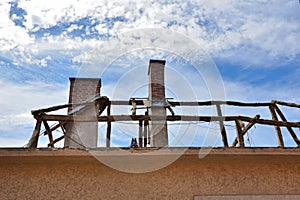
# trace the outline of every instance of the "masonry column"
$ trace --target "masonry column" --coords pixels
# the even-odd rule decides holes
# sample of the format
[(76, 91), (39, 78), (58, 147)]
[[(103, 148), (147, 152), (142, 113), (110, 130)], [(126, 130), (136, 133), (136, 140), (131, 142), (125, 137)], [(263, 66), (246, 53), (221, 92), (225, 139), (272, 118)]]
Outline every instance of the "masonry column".
[[(165, 88), (164, 73), (165, 61), (161, 60), (150, 60), (148, 73), (149, 79), (149, 84), (148, 82), (149, 90), (148, 88), (149, 96), (150, 106), (149, 112), (151, 120), (150, 123), (150, 147), (168, 147), (168, 135), (166, 118), (165, 99)], [(157, 119), (152, 116), (157, 116), (161, 119)]]
[[(68, 114), (74, 115), (75, 121), (68, 123), (65, 126), (66, 131), (65, 136), (65, 141), (64, 146), (71, 148), (97, 148), (98, 132), (98, 123), (97, 119), (98, 109), (94, 105), (96, 104), (91, 104), (91, 106), (88, 106), (78, 112), (78, 106), (73, 106), (68, 109)], [(92, 99), (96, 96), (100, 96), (101, 79), (91, 78), (70, 78), (69, 103), (73, 104), (86, 102)], [(75, 117), (79, 115), (91, 116), (96, 119), (92, 122), (77, 122)]]

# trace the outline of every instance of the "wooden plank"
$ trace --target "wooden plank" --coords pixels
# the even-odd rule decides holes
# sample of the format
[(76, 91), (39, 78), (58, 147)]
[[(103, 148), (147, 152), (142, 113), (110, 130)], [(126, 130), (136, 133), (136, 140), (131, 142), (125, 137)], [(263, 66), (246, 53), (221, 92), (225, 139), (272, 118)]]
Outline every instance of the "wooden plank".
[[(293, 129), (289, 126), (286, 126), (286, 127), (290, 133), (295, 142), (299, 147), (300, 143), (300, 142), (296, 134)], [(287, 122), (287, 119), (286, 118), (282, 112), (276, 104), (273, 105), (275, 110), (283, 121)]]
[(245, 147), (244, 142), (244, 140), (243, 135), (244, 137), (242, 130), (240, 123), (240, 122), (239, 120), (235, 120), (236, 127), (236, 131), (237, 137), (236, 137), (240, 148), (244, 148)]
[(46, 120), (42, 119), (44, 120), (42, 120), (45, 127), (46, 131), (48, 135), (49, 141), (48, 147), (54, 147), (53, 137), (52, 132)]
[(36, 124), (32, 135), (27, 145), (25, 146), (28, 148), (37, 148), (39, 136), (40, 135), (40, 131), (42, 120), (39, 118), (37, 118)]
[[(222, 139), (224, 147), (228, 147), (227, 133), (226, 132), (223, 120), (221, 120), (223, 119), (219, 120), (220, 131), (222, 136)], [(219, 117), (222, 117), (222, 113), (220, 104), (218, 104), (216, 105), (217, 111), (217, 113)]]
[[(107, 120), (106, 119), (107, 123), (107, 127), (106, 140), (106, 147), (108, 148), (110, 147), (111, 133), (111, 121)], [(111, 103), (109, 102), (107, 106), (107, 117), (110, 117), (111, 113)]]
[[(256, 115), (246, 126), (243, 130), (242, 128), (242, 136), (244, 136), (247, 132), (247, 131), (251, 129), (252, 127), (260, 117), (260, 115)], [(232, 144), (232, 147), (236, 146), (238, 144), (238, 140), (236, 137)]]
[[(284, 147), (284, 143), (280, 127), (281, 126), (275, 125), (274, 126), (277, 134), (278, 142), (279, 147), (283, 147), (282, 148)], [(274, 121), (278, 121), (278, 119), (273, 105), (270, 105), (269, 107), (270, 113), (271, 111), (272, 118)]]

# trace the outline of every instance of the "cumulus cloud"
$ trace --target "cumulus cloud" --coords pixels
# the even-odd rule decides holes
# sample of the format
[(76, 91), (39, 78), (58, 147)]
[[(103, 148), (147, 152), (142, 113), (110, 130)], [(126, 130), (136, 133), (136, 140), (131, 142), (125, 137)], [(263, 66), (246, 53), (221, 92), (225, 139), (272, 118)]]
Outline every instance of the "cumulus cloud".
[[(124, 2), (114, 1), (77, 1), (69, 0), (61, 2), (53, 1), (45, 3), (37, 0), (30, 1), (20, 0), (17, 6), (25, 11), (23, 23), (24, 27), (15, 25), (9, 15), (11, 5), (7, 2), (0, 3), (2, 28), (0, 32), (1, 50), (11, 50), (20, 44), (25, 48), (33, 43), (38, 45), (30, 47), (39, 50), (39, 43), (51, 42), (53, 38), (52, 34), (59, 29), (59, 40), (63, 43), (63, 47), (68, 50), (78, 50), (82, 45), (72, 45), (72, 43), (84, 43), (92, 48), (98, 44), (92, 39), (84, 38), (92, 30), (98, 31), (98, 39), (105, 35), (109, 38), (134, 29), (149, 28), (162, 28), (181, 33), (194, 40), (211, 54), (217, 57), (228, 56), (228, 52), (223, 52), (227, 50), (238, 49), (244, 46), (249, 46), (243, 51), (250, 51), (259, 49), (267, 55), (272, 57), (283, 56), (294, 58), (300, 53), (299, 47), (296, 42), (300, 27), (298, 22), (299, 14), (296, 1), (239, 1), (188, 1), (184, 2), (178, 1), (144, 1), (134, 2), (129, 0)], [(78, 28), (75, 22), (89, 16), (91, 29), (87, 28), (83, 33), (80, 41), (66, 33)], [(40, 35), (33, 34), (42, 29), (48, 34)], [(60, 48), (59, 44), (53, 48)], [(236, 59), (232, 55), (230, 59)], [(245, 52), (246, 56), (250, 52)]]

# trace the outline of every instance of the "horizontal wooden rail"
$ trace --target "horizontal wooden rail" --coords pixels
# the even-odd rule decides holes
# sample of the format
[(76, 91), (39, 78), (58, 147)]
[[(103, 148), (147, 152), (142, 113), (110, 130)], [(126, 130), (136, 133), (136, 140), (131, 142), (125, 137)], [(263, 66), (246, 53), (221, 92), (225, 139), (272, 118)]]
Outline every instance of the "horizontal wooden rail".
[[(285, 106), (294, 107), (300, 108), (299, 104), (283, 102), (281, 101), (277, 101), (273, 100), (272, 102), (254, 103), (245, 102), (229, 101), (204, 101), (196, 102), (198, 101), (192, 102), (168, 101), (168, 103), (172, 106), (202, 106), (221, 105), (237, 106), (246, 107), (260, 107), (269, 106), (274, 103)], [(31, 111), (32, 115), (37, 115), (43, 113), (45, 113), (62, 109), (72, 107), (80, 106), (95, 103), (93, 102), (82, 102), (84, 103), (71, 104), (67, 104), (59, 105), (55, 106)], [(132, 105), (132, 101), (134, 101), (136, 105), (144, 105), (144, 101), (142, 100), (130, 100), (126, 101), (122, 100), (112, 100), (114, 101), (110, 101), (111, 105), (117, 105), (122, 106), (120, 105), (127, 106)], [(99, 100), (101, 98), (97, 98), (95, 101)]]
[(272, 120), (264, 119), (254, 119), (249, 117), (243, 116), (221, 116), (223, 117), (215, 116), (192, 116), (178, 115), (162, 117), (163, 116), (157, 116), (135, 115), (123, 115), (101, 116), (97, 117), (95, 116), (91, 116), (77, 115), (73, 116), (69, 115), (41, 115), (42, 119), (50, 121), (59, 121), (66, 122), (70, 121), (87, 122), (91, 122), (95, 121), (104, 122), (111, 121), (109, 122), (124, 121), (129, 121), (150, 120), (148, 121), (154, 120), (161, 121), (165, 120), (170, 121), (202, 121), (206, 122), (217, 121), (232, 121), (239, 120), (249, 122), (266, 125), (270, 125), (296, 127), (300, 127), (300, 122), (289, 122)]

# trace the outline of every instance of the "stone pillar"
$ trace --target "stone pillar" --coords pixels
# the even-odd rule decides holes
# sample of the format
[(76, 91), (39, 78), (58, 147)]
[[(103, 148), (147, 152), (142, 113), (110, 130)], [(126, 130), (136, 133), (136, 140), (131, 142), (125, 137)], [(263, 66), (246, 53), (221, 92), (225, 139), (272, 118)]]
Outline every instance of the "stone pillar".
[[(89, 148), (97, 148), (98, 132), (98, 123), (97, 118), (98, 110), (94, 104), (90, 104), (92, 105), (78, 112), (74, 112), (77, 106), (73, 106), (68, 109), (68, 113), (74, 115), (75, 118), (77, 114), (78, 115), (83, 115), (95, 117), (95, 122), (76, 122), (76, 120), (65, 125), (66, 132), (64, 146), (71, 148), (82, 148), (80, 149)], [(85, 102), (90, 100), (96, 96), (100, 96), (101, 79), (91, 78), (70, 78), (69, 103), (73, 103), (73, 104)]]
[[(161, 60), (150, 60), (148, 74), (149, 78), (149, 82), (148, 84), (149, 88), (148, 93), (149, 91), (149, 95), (150, 107), (149, 112), (151, 120), (150, 123), (150, 147), (168, 147), (168, 138), (167, 123), (165, 119), (166, 118), (165, 99), (165, 88), (164, 73), (165, 61)], [(157, 116), (161, 119), (156, 119), (154, 116)]]

